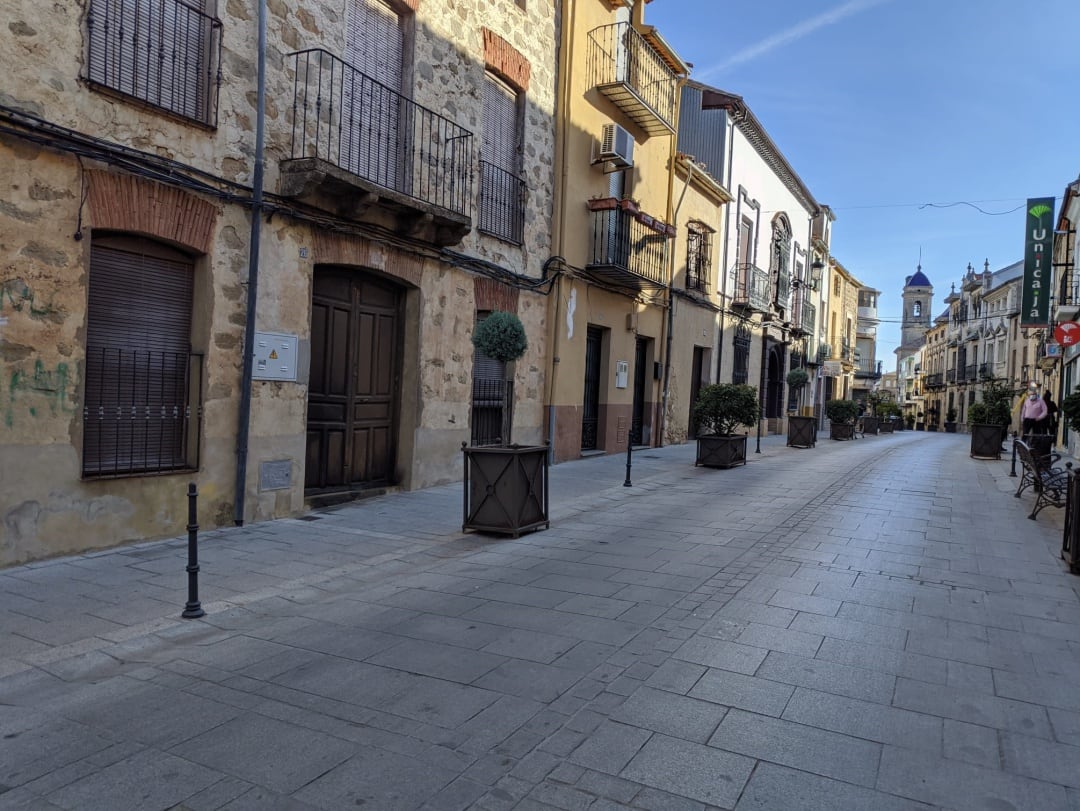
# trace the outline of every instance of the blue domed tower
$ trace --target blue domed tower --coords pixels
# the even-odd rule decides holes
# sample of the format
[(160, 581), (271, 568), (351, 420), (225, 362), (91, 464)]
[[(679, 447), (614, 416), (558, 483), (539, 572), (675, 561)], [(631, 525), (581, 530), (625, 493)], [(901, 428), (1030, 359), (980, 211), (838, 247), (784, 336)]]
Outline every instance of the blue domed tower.
[(924, 342), (926, 330), (931, 326), (931, 318), (933, 287), (921, 268), (920, 263), (915, 274), (907, 277), (902, 295), (903, 303), (903, 310), (901, 332), (901, 344), (905, 347), (918, 347)]

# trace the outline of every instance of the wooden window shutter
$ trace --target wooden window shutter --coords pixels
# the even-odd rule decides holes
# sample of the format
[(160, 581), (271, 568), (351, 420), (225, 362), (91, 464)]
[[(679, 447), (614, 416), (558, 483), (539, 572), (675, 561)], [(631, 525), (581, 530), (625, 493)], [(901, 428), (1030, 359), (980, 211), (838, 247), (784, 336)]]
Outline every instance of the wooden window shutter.
[(402, 17), (382, 0), (348, 0), (348, 4), (345, 60), (356, 69), (396, 92), (403, 92), (404, 34)]
[(483, 160), (505, 171), (516, 175), (519, 171), (520, 140), (517, 92), (504, 82), (489, 74), (485, 76), (482, 112), (483, 148)]

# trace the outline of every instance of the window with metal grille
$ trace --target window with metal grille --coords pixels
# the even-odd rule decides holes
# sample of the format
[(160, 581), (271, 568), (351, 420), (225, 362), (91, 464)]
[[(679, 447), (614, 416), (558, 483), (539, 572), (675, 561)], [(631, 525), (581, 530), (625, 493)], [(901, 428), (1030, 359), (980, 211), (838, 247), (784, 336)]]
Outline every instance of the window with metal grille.
[(523, 241), (525, 194), (525, 184), (520, 175), (520, 146), (522, 139), (521, 95), (511, 86), (489, 73), (484, 79), (482, 115), (483, 141), (480, 165), (481, 180), (478, 230), (520, 245)]
[(732, 382), (738, 384), (748, 383), (751, 336), (750, 328), (743, 324), (739, 324), (736, 328), (733, 340), (734, 351), (733, 356), (733, 365)]
[(87, 18), (88, 49), (84, 76), (91, 86), (110, 90), (172, 113), (212, 126), (217, 123), (217, 93), (220, 83), (221, 21), (208, 14), (207, 0), (89, 0)]
[[(471, 442), (474, 447), (502, 445), (508, 442), (513, 399), (513, 382), (506, 379), (506, 364), (490, 357), (474, 346), (471, 421)], [(491, 313), (487, 311), (477, 311), (476, 324), (480, 324)]]
[(144, 474), (196, 468), (201, 416), (202, 356), (191, 353), (190, 345), (193, 287), (193, 260), (184, 254), (148, 240), (119, 237), (95, 238), (92, 246), (89, 279), (83, 421), (83, 477), (93, 477)]
[(703, 292), (707, 292), (711, 270), (711, 230), (700, 223), (691, 222), (688, 226), (686, 288)]

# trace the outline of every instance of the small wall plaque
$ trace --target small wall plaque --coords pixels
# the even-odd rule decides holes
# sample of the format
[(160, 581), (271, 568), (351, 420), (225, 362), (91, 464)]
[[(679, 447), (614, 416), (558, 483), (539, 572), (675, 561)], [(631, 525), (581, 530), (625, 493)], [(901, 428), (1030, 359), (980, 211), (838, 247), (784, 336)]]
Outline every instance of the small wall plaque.
[(268, 491), (288, 489), (291, 487), (291, 459), (267, 461), (261, 463), (259, 487), (260, 491)]

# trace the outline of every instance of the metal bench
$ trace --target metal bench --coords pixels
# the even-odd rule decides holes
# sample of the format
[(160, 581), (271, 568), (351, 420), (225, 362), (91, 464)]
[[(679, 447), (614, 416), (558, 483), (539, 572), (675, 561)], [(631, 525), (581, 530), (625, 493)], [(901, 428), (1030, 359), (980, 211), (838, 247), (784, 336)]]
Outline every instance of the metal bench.
[(1068, 469), (1073, 466), (1068, 462), (1065, 469), (1055, 466), (1061, 455), (1047, 451), (1041, 454), (1024, 440), (1014, 439), (1015, 446), (1022, 468), (1019, 486), (1014, 496), (1018, 499), (1029, 486), (1036, 494), (1035, 504), (1029, 518), (1034, 521), (1039, 513), (1045, 506), (1065, 507), (1068, 483)]

